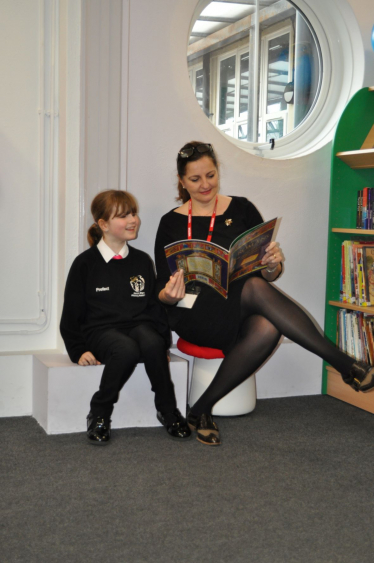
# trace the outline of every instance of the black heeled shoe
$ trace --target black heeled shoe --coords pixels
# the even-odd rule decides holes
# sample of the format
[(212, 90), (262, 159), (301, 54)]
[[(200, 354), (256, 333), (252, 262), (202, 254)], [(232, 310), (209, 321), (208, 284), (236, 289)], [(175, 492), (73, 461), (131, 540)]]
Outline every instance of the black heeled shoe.
[(355, 391), (360, 391), (366, 393), (374, 390), (374, 367), (367, 364), (361, 361), (358, 361), (353, 364), (349, 374), (349, 378), (343, 378), (345, 382), (351, 386)]
[(212, 416), (209, 414), (204, 414), (197, 416), (193, 415), (190, 410), (187, 416), (187, 422), (191, 430), (196, 431), (197, 435), (197, 440), (205, 445), (216, 446), (220, 445), (221, 443), (218, 426), (213, 420)]

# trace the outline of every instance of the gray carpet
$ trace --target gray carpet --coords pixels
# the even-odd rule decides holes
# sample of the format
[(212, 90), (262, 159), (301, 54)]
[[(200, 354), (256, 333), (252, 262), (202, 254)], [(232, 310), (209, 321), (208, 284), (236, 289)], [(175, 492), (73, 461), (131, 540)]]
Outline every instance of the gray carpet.
[(259, 400), (255, 411), (246, 417), (217, 418), (224, 444), (218, 448), (203, 446), (194, 439), (183, 444), (170, 440), (162, 428), (114, 430), (111, 444), (102, 448), (87, 445), (84, 434), (47, 436), (34, 419), (28, 417), (0, 419), (2, 443), (1, 468), (1, 563), (82, 563), (93, 562), (114, 563), (203, 562), (306, 563), (373, 563), (373, 520), (374, 416), (326, 396)]

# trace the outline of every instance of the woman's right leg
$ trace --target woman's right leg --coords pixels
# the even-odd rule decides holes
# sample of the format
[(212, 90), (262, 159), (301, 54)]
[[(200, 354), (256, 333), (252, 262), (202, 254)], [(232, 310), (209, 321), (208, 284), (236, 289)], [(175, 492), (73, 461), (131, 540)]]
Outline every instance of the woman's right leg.
[(244, 320), (241, 327), (240, 336), (238, 341), (223, 361), (212, 382), (203, 394), (191, 408), (191, 413), (196, 416), (210, 413), (215, 403), (244, 381), (256, 371), (272, 353), (277, 345), (281, 335), (277, 329), (266, 319), (259, 315), (251, 315)]

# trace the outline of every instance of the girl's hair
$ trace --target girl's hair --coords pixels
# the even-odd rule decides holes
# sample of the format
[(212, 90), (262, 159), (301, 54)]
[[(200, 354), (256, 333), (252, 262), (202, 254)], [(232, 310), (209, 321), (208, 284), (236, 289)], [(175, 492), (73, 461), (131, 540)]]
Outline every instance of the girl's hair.
[[(209, 157), (212, 161), (214, 165), (219, 172), (219, 164), (216, 156), (212, 147), (210, 151), (204, 152), (199, 152), (195, 149), (192, 155), (186, 158), (183, 158), (180, 153), (187, 149), (195, 148), (200, 145), (204, 145), (207, 144), (200, 141), (191, 141), (183, 146), (180, 150), (177, 157), (177, 170), (179, 178), (185, 177), (186, 171), (187, 163), (199, 160), (204, 157)], [(187, 190), (183, 188), (181, 181), (179, 179), (177, 188), (178, 190), (178, 197), (175, 199), (184, 203), (190, 199), (190, 196)]]
[(98, 223), (100, 219), (107, 221), (112, 217), (116, 217), (120, 215), (130, 213), (134, 214), (138, 212), (138, 207), (134, 196), (127, 192), (119, 190), (107, 190), (96, 195), (91, 204), (91, 211), (94, 221), (95, 221), (88, 230), (87, 237), (90, 246), (97, 244), (101, 240), (103, 233)]

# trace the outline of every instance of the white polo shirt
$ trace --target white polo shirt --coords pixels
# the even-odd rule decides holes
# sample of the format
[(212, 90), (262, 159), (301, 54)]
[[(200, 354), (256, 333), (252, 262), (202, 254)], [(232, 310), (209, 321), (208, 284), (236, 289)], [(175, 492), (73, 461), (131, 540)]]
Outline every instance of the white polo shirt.
[(103, 236), (97, 245), (97, 247), (107, 264), (115, 255), (121, 255), (123, 259), (124, 258), (128, 255), (129, 251), (126, 241), (119, 253), (115, 253), (105, 242)]

